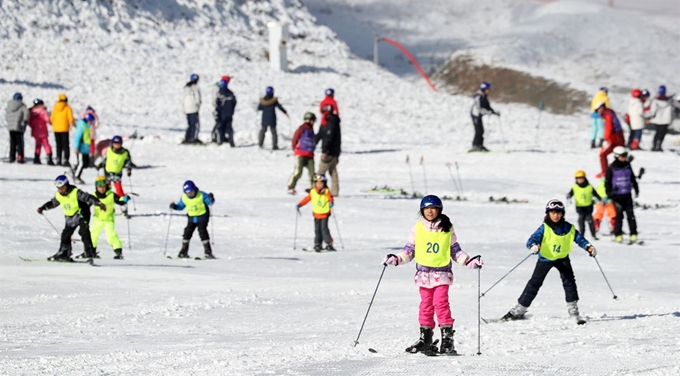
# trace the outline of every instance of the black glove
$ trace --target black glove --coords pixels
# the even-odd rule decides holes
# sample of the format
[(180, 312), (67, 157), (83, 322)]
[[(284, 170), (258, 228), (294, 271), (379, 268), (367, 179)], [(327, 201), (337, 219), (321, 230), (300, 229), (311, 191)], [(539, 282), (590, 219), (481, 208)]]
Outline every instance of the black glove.
[(208, 196), (209, 199), (214, 202), (215, 200), (213, 193), (209, 193)]
[(102, 211), (106, 211), (107, 208), (106, 205), (102, 204), (100, 204), (99, 207)]
[(173, 202), (169, 205), (170, 209), (174, 210), (177, 210), (177, 205)]
[(132, 173), (132, 171), (133, 170), (129, 169), (127, 171), (127, 176), (130, 177)]
[(635, 191), (635, 198), (638, 198), (639, 194), (639, 191)]

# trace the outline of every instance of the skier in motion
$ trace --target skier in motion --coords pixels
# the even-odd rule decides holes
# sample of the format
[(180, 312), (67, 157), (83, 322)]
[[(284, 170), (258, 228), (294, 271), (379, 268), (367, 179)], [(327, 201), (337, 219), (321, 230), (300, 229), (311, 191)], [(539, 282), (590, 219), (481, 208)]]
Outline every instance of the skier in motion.
[(491, 88), (491, 84), (487, 82), (483, 82), (480, 86), (479, 91), (473, 96), (474, 100), (470, 112), (475, 132), (474, 138), (472, 144), (472, 149), (468, 152), (488, 152), (489, 150), (483, 145), (484, 141), (484, 128), (482, 119), (483, 115), (496, 115), (500, 117), (500, 113), (491, 108), (488, 98), (489, 93)]
[(184, 231), (181, 249), (177, 257), (180, 258), (190, 258), (188, 253), (190, 241), (196, 228), (198, 228), (200, 238), (204, 246), (205, 259), (215, 259), (211, 247), (209, 234), (207, 229), (210, 218), (210, 207), (214, 204), (215, 199), (213, 194), (200, 191), (193, 181), (189, 180), (183, 184), (183, 194), (177, 204), (173, 201), (170, 205), (170, 209), (180, 211), (186, 208), (188, 221)]

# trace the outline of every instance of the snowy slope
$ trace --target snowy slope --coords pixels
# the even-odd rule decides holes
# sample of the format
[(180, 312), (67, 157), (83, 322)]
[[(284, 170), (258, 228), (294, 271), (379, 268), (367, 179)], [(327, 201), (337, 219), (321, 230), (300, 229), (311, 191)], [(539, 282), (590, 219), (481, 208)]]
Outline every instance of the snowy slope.
[[(577, 118), (543, 114), (537, 134), (538, 113), (523, 106), (500, 106), (504, 118), (488, 120), (487, 144), (495, 154), (465, 154), (473, 134), (467, 115), (469, 99), (433, 93), (421, 85), (411, 84), (350, 55), (348, 48), (297, 3), (184, 1), (167, 3), (165, 12), (151, 11), (154, 2), (142, 2), (139, 10), (117, 1), (114, 8), (78, 2), (33, 2), (31, 16), (18, 14), (11, 3), (1, 2), (3, 45), (12, 45), (12, 59), (4, 59), (0, 98), (21, 90), (26, 98), (43, 97), (50, 105), (58, 93), (66, 90), (76, 111), (91, 103), (102, 115), (101, 137), (138, 131), (145, 139), (125, 142), (140, 167), (125, 184), (139, 194), (129, 223), (117, 216), (117, 229), (125, 245), (126, 260), (118, 262), (101, 236), (99, 267), (23, 262), (17, 256), (42, 259), (57, 251), (57, 233), (34, 210), (54, 195), (53, 178), (64, 170), (45, 166), (0, 165), (0, 319), (0, 373), (8, 375), (226, 375), (428, 375), (445, 372), (474, 375), (583, 374), (673, 375), (680, 372), (678, 255), (680, 171), (675, 153), (636, 153), (635, 168), (646, 167), (638, 202), (665, 207), (636, 212), (645, 246), (618, 246), (605, 237), (596, 242), (600, 262), (619, 299), (614, 301), (594, 261), (577, 248), (572, 258), (579, 288), (581, 312), (591, 322), (580, 328), (567, 321), (559, 279), (553, 270), (531, 309), (531, 321), (482, 325), (482, 356), (477, 357), (477, 273), (458, 266), (451, 294), (458, 350), (466, 357), (447, 359), (405, 355), (402, 350), (417, 338), (418, 291), (412, 283), (413, 264), (387, 269), (358, 346), (352, 347), (382, 268), (383, 254), (398, 251), (417, 217), (418, 199), (369, 193), (371, 187), (387, 185), (412, 191), (406, 156), (410, 156), (414, 190), (456, 197), (446, 163), (458, 162), (467, 202), (444, 201), (464, 250), (485, 258), (481, 287), (484, 291), (526, 256), (525, 239), (540, 224), (544, 202), (569, 190), (575, 169), (585, 169), (590, 177), (597, 172), (597, 152), (587, 148), (587, 131)], [(296, 197), (285, 195), (285, 184), (294, 164), (290, 150), (271, 152), (253, 146), (259, 119), (254, 110), (258, 95), (269, 83), (275, 86), (294, 120), (282, 120), (279, 131), (286, 138), (305, 111), (314, 110), (326, 86), (336, 88), (343, 126), (342, 185), (331, 230), (339, 250), (336, 254), (310, 254), (298, 250), (313, 243), (312, 219), (308, 205), (298, 220), (297, 250), (293, 250)], [(208, 98), (211, 82), (224, 73), (233, 75), (232, 88), (240, 99), (235, 122), (237, 148), (179, 146), (185, 125), (181, 107), (181, 89), (190, 72), (203, 76), (201, 89)], [(164, 259), (167, 230), (167, 254), (177, 255), (185, 219), (181, 214), (166, 216), (168, 203), (178, 200), (185, 179), (216, 195), (213, 217), (216, 261), (182, 261)], [(271, 74), (262, 53), (267, 38), (256, 36), (267, 21), (287, 17), (296, 25), (295, 33), (309, 36), (291, 40), (291, 74)], [(482, 298), (482, 317), (499, 317), (512, 306), (531, 273), (532, 258)], [(60, 33), (31, 27), (32, 19), (62, 26)], [(529, 201), (525, 204), (489, 204), (488, 196)], [(96, 172), (85, 170), (83, 188), (89, 191)], [(57, 226), (64, 224), (60, 211), (45, 214)], [(201, 110), (206, 138), (211, 108)], [(57, 44), (73, 52), (54, 60)], [(194, 235), (190, 254), (201, 255), (200, 244)], [(177, 19), (182, 12), (195, 15), (191, 23)], [(1, 138), (0, 149), (6, 156), (7, 140)], [(27, 156), (34, 142), (27, 136)], [(570, 207), (568, 220), (577, 217)]]

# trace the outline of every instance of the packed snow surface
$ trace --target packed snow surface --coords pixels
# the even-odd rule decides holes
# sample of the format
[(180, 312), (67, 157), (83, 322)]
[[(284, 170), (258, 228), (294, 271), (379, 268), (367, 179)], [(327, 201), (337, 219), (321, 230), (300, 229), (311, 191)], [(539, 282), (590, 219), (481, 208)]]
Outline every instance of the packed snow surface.
[[(593, 182), (599, 167), (596, 150), (589, 149), (589, 123), (581, 118), (541, 114), (524, 106), (500, 105), (503, 117), (487, 120), (486, 144), (493, 154), (466, 154), (473, 132), (468, 118), (469, 99), (439, 94), (401, 79), (351, 55), (347, 46), (296, 2), (168, 1), (160, 15), (151, 11), (159, 2), (72, 3), (61, 1), (22, 2), (34, 12), (19, 13), (13, 2), (0, 2), (3, 50), (0, 98), (20, 90), (28, 101), (41, 96), (50, 108), (59, 92), (66, 92), (76, 113), (90, 103), (101, 116), (100, 138), (136, 133), (144, 139), (124, 141), (139, 168), (123, 180), (125, 188), (138, 194), (130, 208), (131, 219), (116, 217), (118, 232), (125, 245), (125, 260), (116, 261), (102, 234), (96, 266), (22, 261), (20, 257), (43, 260), (58, 250), (58, 236), (47, 220), (60, 229), (64, 219), (59, 209), (40, 215), (34, 210), (56, 194), (52, 181), (64, 168), (3, 163), (0, 172), (0, 373), (7, 375), (427, 375), (448, 372), (467, 375), (675, 375), (680, 373), (680, 292), (678, 251), (680, 230), (680, 169), (676, 153), (635, 153), (634, 169), (645, 167), (638, 202), (660, 208), (636, 211), (642, 245), (618, 245), (603, 235), (595, 242), (599, 261), (618, 299), (614, 299), (595, 261), (577, 247), (571, 257), (579, 289), (581, 313), (589, 323), (580, 327), (568, 320), (559, 276), (552, 270), (531, 309), (529, 321), (481, 325), (481, 355), (477, 355), (477, 292), (486, 290), (526, 256), (525, 240), (541, 224), (545, 202), (568, 193), (575, 170), (584, 169)], [(450, 294), (459, 358), (431, 358), (403, 353), (418, 337), (418, 288), (413, 284), (414, 264), (387, 268), (357, 347), (353, 345), (382, 270), (383, 255), (400, 251), (418, 214), (419, 199), (369, 191), (384, 186), (465, 199), (444, 201), (444, 212), (451, 217), (462, 248), (471, 255), (481, 254), (486, 264), (478, 287), (476, 271), (454, 265), (456, 280)], [(286, 195), (286, 181), (294, 165), (289, 140), (305, 111), (314, 111), (326, 87), (335, 87), (342, 117), (343, 151), (339, 168), (341, 186), (330, 227), (338, 252), (317, 254), (301, 251), (313, 245), (313, 223), (309, 205), (297, 219), (294, 205), (303, 197)], [(234, 123), (237, 148), (178, 145), (186, 126), (181, 107), (182, 86), (193, 71), (201, 75), (200, 86), (206, 102), (216, 78), (229, 73), (239, 102)], [(181, 212), (168, 215), (168, 203), (177, 201), (187, 178), (217, 197), (210, 228), (217, 260), (168, 260), (163, 254), (177, 256), (186, 219)], [(255, 145), (259, 124), (256, 102), (266, 85), (274, 86), (293, 119), (279, 118), (280, 151), (271, 152), (269, 135), (262, 151)], [(532, 256), (481, 299), (481, 317), (498, 318), (514, 305), (536, 262)], [(285, 18), (294, 25), (289, 53), (291, 73), (270, 73), (264, 56), (267, 22)], [(213, 124), (209, 104), (201, 108), (204, 140)], [(92, 191), (96, 171), (85, 170), (83, 190)], [(26, 154), (30, 163), (34, 142), (26, 132)], [(189, 253), (203, 255), (196, 233)], [(490, 203), (491, 196), (527, 203)], [(6, 162), (7, 139), (0, 139), (0, 150)], [(671, 150), (677, 137), (668, 136), (664, 147)], [(566, 219), (575, 222), (576, 214), (570, 205)], [(460, 175), (463, 193), (452, 183)], [(305, 189), (306, 174), (298, 184), (298, 191)]]

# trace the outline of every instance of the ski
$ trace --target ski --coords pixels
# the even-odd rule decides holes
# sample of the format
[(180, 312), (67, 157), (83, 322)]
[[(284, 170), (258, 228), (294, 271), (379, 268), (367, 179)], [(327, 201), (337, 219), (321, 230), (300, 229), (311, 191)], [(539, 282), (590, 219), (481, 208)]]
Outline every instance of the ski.
[(630, 242), (626, 244), (628, 245), (634, 245), (636, 244), (641, 246), (644, 245), (644, 240), (642, 241), (635, 241), (637, 242), (628, 241)]
[(204, 259), (200, 257), (196, 257), (192, 258), (191, 257), (187, 258), (174, 258), (171, 256), (167, 255), (166, 257), (167, 259), (180, 260), (204, 260)]
[(496, 319), (496, 318), (489, 319), (481, 318), (482, 321), (486, 324), (501, 323), (505, 323), (513, 321), (524, 321), (529, 319), (532, 315), (525, 314), (520, 318), (514, 319), (504, 320), (501, 318)]
[(26, 258), (19, 256), (18, 256), (22, 261), (29, 262), (48, 262), (52, 263), (73, 264), (88, 264), (92, 266), (100, 266), (96, 264), (95, 265), (93, 260), (92, 259), (82, 260), (75, 260), (71, 259), (71, 261), (61, 261), (57, 260), (41, 259)]
[(330, 253), (337, 252), (337, 250), (327, 250), (324, 248), (323, 248), (319, 250), (318, 251), (313, 249), (307, 248), (302, 248), (303, 251), (313, 253)]

